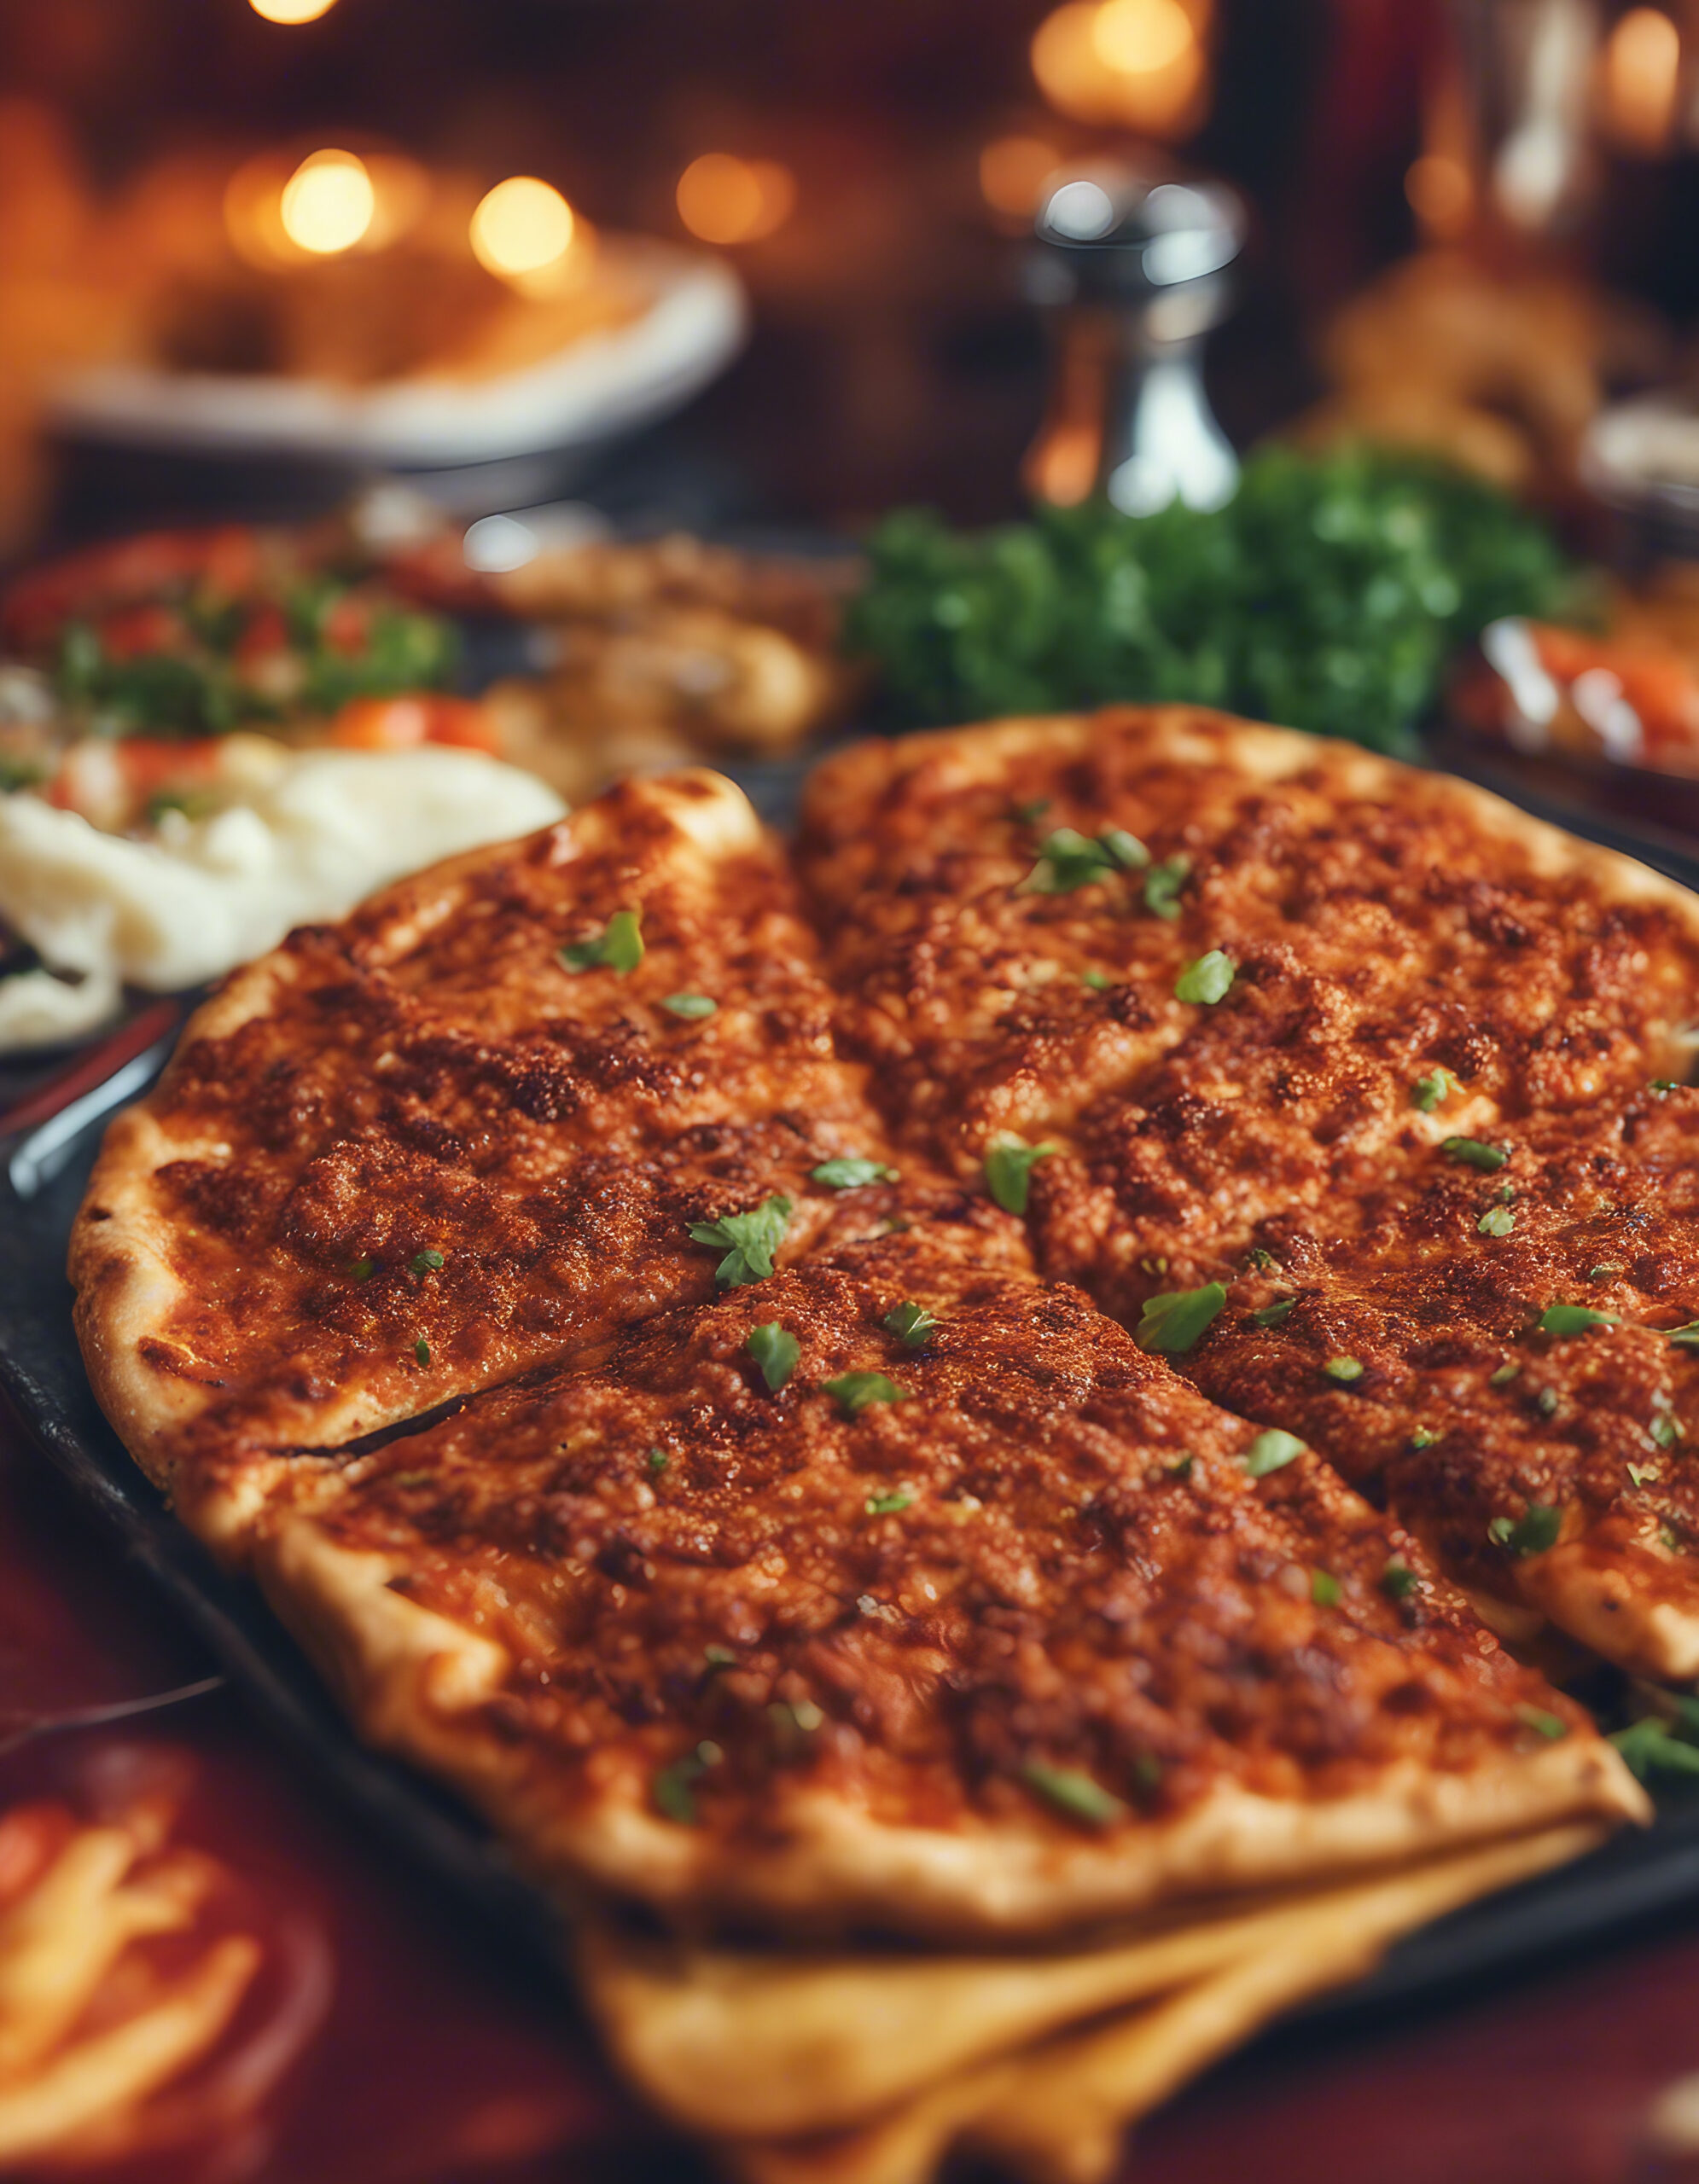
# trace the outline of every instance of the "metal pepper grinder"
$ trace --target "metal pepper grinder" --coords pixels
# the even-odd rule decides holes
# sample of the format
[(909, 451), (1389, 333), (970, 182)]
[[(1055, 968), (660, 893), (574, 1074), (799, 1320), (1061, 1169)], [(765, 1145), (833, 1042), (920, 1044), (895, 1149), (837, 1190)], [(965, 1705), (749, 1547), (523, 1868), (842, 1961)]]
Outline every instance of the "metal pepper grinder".
[(1022, 482), (1035, 499), (1072, 504), (1101, 492), (1126, 514), (1148, 514), (1177, 497), (1194, 508), (1217, 508), (1231, 496), (1239, 464), (1211, 409), (1200, 374), (1205, 337), (1231, 307), (1231, 268), (1242, 247), (1245, 219), (1239, 198), (1222, 183), (1167, 179), (1126, 166), (1105, 165), (1053, 177), (1047, 185), (1026, 268), (1026, 295), (1044, 314), (1050, 349), (1050, 390), (1044, 422), (1023, 462)]

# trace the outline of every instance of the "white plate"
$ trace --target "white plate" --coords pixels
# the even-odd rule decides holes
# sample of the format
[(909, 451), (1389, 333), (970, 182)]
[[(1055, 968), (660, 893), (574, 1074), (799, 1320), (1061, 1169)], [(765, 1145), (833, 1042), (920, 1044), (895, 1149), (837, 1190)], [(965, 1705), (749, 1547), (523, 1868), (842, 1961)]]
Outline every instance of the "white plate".
[(521, 370), (475, 380), (427, 374), (367, 387), (276, 376), (178, 373), (129, 365), (79, 369), (49, 390), (49, 410), (55, 427), (75, 438), (165, 451), (255, 453), (431, 468), (495, 461), (603, 441), (678, 410), (729, 363), (746, 338), (748, 315), (745, 289), (720, 258), (638, 237), (604, 236), (601, 248), (650, 293), (649, 305), (625, 325), (583, 334), (553, 356)]

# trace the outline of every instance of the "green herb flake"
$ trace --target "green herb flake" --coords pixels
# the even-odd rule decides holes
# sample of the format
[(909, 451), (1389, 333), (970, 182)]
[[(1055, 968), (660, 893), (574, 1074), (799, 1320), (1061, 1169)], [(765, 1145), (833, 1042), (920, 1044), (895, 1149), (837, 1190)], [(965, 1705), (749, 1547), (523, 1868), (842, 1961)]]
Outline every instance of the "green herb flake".
[(859, 1188), (880, 1182), (896, 1182), (899, 1172), (887, 1165), (864, 1158), (845, 1157), (829, 1159), (816, 1165), (811, 1171), (812, 1180), (835, 1190), (845, 1191)]
[(675, 1016), (688, 1021), (700, 1020), (716, 1014), (719, 1004), (713, 997), (697, 993), (682, 992), (663, 997), (660, 1005)]
[(416, 1275), (439, 1270), (445, 1263), (445, 1256), (441, 1251), (434, 1249), (424, 1249), (416, 1253), (410, 1263), (410, 1270)]
[(1360, 1360), (1350, 1356), (1336, 1356), (1327, 1360), (1323, 1368), (1324, 1372), (1330, 1379), (1342, 1384), (1353, 1383), (1362, 1378), (1365, 1369)]
[(1677, 1345), (1690, 1348), (1699, 1348), (1699, 1319), (1667, 1332), (1667, 1339)]
[(1493, 1205), (1481, 1215), (1476, 1225), (1478, 1234), (1501, 1239), (1513, 1232), (1516, 1225), (1516, 1214), (1504, 1206)]
[(1596, 1327), (1609, 1327), (1620, 1324), (1620, 1316), (1601, 1311), (1586, 1305), (1558, 1304), (1547, 1308), (1537, 1323), (1537, 1331), (1556, 1337), (1565, 1338), (1581, 1334)]
[(1104, 831), (1097, 837), (1098, 842), (1114, 864), (1123, 870), (1142, 869), (1150, 864), (1149, 851), (1143, 843), (1126, 829), (1112, 828)]
[(1568, 1725), (1559, 1716), (1545, 1710), (1527, 1703), (1520, 1703), (1514, 1708), (1517, 1721), (1543, 1739), (1555, 1742), (1568, 1735)]
[(881, 1372), (852, 1371), (820, 1383), (821, 1389), (838, 1400), (847, 1415), (853, 1418), (873, 1404), (893, 1404), (911, 1399), (912, 1391), (899, 1386)]
[(1410, 1436), (1410, 1444), (1412, 1449), (1419, 1450), (1434, 1444), (1441, 1437), (1438, 1432), (1423, 1426), (1416, 1429)]
[(1518, 1376), (1522, 1369), (1519, 1362), (1512, 1361), (1501, 1365), (1489, 1376), (1487, 1385), (1491, 1387), (1496, 1388), (1507, 1385)]
[(1289, 1316), (1295, 1306), (1296, 1299), (1289, 1296), (1275, 1301), (1253, 1312), (1250, 1316), (1253, 1324), (1260, 1327), (1267, 1327), (1279, 1325)]
[(1281, 1429), (1266, 1429), (1256, 1436), (1241, 1460), (1248, 1476), (1259, 1479), (1286, 1467), (1304, 1451), (1306, 1444), (1298, 1438)]
[[(1148, 862), (1148, 853), (1134, 837), (1115, 830), (1091, 839), (1070, 828), (1060, 828), (1050, 834), (1040, 845), (1037, 863), (1021, 885), (1023, 892), (1055, 895), (1069, 893), (1136, 863)], [(1121, 851), (1129, 844), (1135, 855), (1130, 860)]]
[(1143, 891), (1144, 905), (1150, 913), (1167, 922), (1177, 922), (1182, 914), (1178, 898), (1191, 870), (1190, 857), (1180, 854), (1153, 865), (1147, 874)]
[(1213, 949), (1185, 967), (1177, 979), (1173, 990), (1175, 997), (1182, 1002), (1214, 1006), (1225, 998), (1233, 985), (1236, 974), (1234, 964), (1223, 950)]
[(1468, 1136), (1452, 1136), (1441, 1140), (1440, 1150), (1449, 1159), (1486, 1173), (1495, 1172), (1505, 1165), (1510, 1157), (1507, 1150)]
[(1603, 1263), (1589, 1269), (1585, 1277), (1590, 1281), (1596, 1282), (1608, 1280), (1620, 1275), (1625, 1270), (1620, 1263)]
[(1442, 1066), (1416, 1081), (1411, 1090), (1411, 1104), (1424, 1113), (1431, 1113), (1444, 1102), (1457, 1085), (1450, 1072)]
[(735, 1665), (737, 1658), (733, 1650), (721, 1644), (710, 1643), (704, 1649), (705, 1665), (711, 1670)]
[(1278, 1263), (1272, 1253), (1260, 1246), (1254, 1246), (1247, 1252), (1247, 1264), (1254, 1269), (1266, 1271), (1273, 1269)]
[(1225, 1304), (1227, 1291), (1220, 1282), (1211, 1282), (1193, 1290), (1161, 1293), (1145, 1300), (1135, 1336), (1139, 1346), (1148, 1352), (1173, 1355), (1189, 1351), (1210, 1326)]
[(431, 1361), (431, 1352), (428, 1339), (422, 1335), (416, 1340), (414, 1349), (414, 1354), (416, 1361), (421, 1367), (428, 1367)]
[(432, 1484), (435, 1475), (430, 1471), (416, 1469), (398, 1472), (391, 1474), (387, 1482), (391, 1485), (406, 1490), (416, 1490)]
[(724, 1754), (719, 1745), (703, 1740), (693, 1751), (657, 1770), (652, 1780), (652, 1797), (656, 1809), (664, 1817), (679, 1825), (694, 1825), (697, 1816), (694, 1790), (702, 1775), (722, 1760)]
[(727, 1215), (714, 1222), (692, 1223), (688, 1232), (692, 1241), (724, 1251), (724, 1255), (716, 1269), (716, 1281), (723, 1287), (746, 1286), (770, 1277), (774, 1271), (774, 1257), (784, 1238), (793, 1208), (790, 1199), (775, 1194), (748, 1211)]
[(936, 1319), (927, 1309), (913, 1300), (904, 1300), (886, 1315), (882, 1323), (885, 1329), (896, 1336), (908, 1347), (918, 1348), (928, 1339), (938, 1326)]
[(1022, 1780), (1035, 1793), (1068, 1817), (1098, 1828), (1110, 1826), (1126, 1816), (1127, 1807), (1089, 1774), (1077, 1769), (1056, 1768), (1042, 1762), (1030, 1761), (1021, 1769)]
[(652, 1447), (648, 1450), (646, 1458), (647, 1467), (652, 1475), (658, 1475), (666, 1469), (669, 1461), (668, 1454), (658, 1447)]
[(364, 1257), (351, 1263), (346, 1270), (349, 1277), (357, 1282), (364, 1282), (370, 1279), (375, 1270), (375, 1263), (370, 1257)]
[(1189, 1481), (1193, 1475), (1196, 1460), (1194, 1455), (1189, 1452), (1164, 1466), (1165, 1475), (1178, 1482)]
[(624, 977), (641, 965), (645, 953), (638, 912), (624, 909), (613, 914), (599, 935), (561, 948), (557, 959), (564, 967), (574, 974), (604, 967)]
[(1650, 1485), (1657, 1483), (1660, 1474), (1658, 1467), (1655, 1464), (1643, 1467), (1629, 1462), (1626, 1467), (1632, 1486), (1638, 1490), (1644, 1490)]
[(1671, 1554), (1683, 1552), (1683, 1544), (1680, 1536), (1673, 1525), (1666, 1520), (1659, 1525), (1656, 1536), (1660, 1545)]
[(1546, 1387), (1538, 1391), (1535, 1398), (1536, 1405), (1542, 1417), (1550, 1418), (1556, 1414), (1559, 1406), (1560, 1398), (1556, 1389)]
[(1491, 1520), (1487, 1534), (1493, 1543), (1503, 1547), (1520, 1560), (1545, 1553), (1556, 1543), (1562, 1529), (1562, 1512), (1556, 1507), (1533, 1503), (1516, 1519), (1502, 1515)]
[(1612, 1734), (1610, 1740), (1632, 1773), (1643, 1782), (1657, 1774), (1699, 1775), (1699, 1747), (1674, 1733), (1667, 1724), (1650, 1716)]
[(1516, 1187), (1513, 1183), (1507, 1182), (1502, 1184), (1495, 1194), (1495, 1203), (1503, 1205), (1508, 1205), (1513, 1202), (1516, 1195)]
[(1114, 982), (1108, 975), (1097, 969), (1091, 969), (1082, 974), (1081, 983), (1095, 992), (1102, 992), (1110, 990)]
[(1380, 1589), (1387, 1597), (1395, 1602), (1402, 1602), (1415, 1592), (1419, 1582), (1416, 1573), (1402, 1559), (1394, 1558), (1385, 1565), (1379, 1581)]
[(1648, 1089), (1655, 1095), (1661, 1099), (1671, 1092), (1680, 1088), (1680, 1081), (1666, 1078), (1650, 1080)]
[(864, 1504), (866, 1513), (870, 1515), (885, 1515), (899, 1513), (911, 1507), (915, 1497), (908, 1490), (899, 1490), (892, 1492), (869, 1496)]
[(1650, 1437), (1658, 1447), (1667, 1449), (1672, 1447), (1684, 1438), (1682, 1426), (1672, 1412), (1664, 1409), (1655, 1414), (1648, 1428)]
[(1338, 1578), (1324, 1570), (1316, 1569), (1312, 1571), (1310, 1579), (1310, 1598), (1314, 1606), (1324, 1607), (1337, 1606), (1341, 1597), (1341, 1588)]
[(800, 1354), (798, 1339), (777, 1321), (753, 1328), (745, 1346), (760, 1372), (769, 1392), (778, 1392), (794, 1373)]
[(1010, 1136), (992, 1147), (986, 1157), (985, 1173), (987, 1187), (993, 1201), (1004, 1211), (1015, 1215), (1024, 1215), (1028, 1206), (1031, 1170), (1038, 1163), (1056, 1154), (1061, 1147), (1048, 1141), (1032, 1146)]

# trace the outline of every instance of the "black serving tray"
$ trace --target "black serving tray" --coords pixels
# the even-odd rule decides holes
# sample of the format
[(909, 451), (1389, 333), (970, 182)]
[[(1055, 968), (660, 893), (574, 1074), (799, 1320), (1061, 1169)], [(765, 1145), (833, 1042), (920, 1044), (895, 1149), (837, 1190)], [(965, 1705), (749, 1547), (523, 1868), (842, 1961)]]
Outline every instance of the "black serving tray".
[[(558, 1968), (565, 1961), (562, 1914), (521, 1875), (483, 1822), (425, 1779), (362, 1746), (253, 1585), (224, 1573), (170, 1513), (130, 1457), (95, 1403), (74, 1336), (64, 1265), (68, 1234), (98, 1144), (105, 1115), (92, 1113), (76, 1137), (55, 1147), (56, 1172), (20, 1197), (10, 1181), (20, 1144), (0, 1144), (0, 1381), (39, 1446), (96, 1519), (153, 1581), (291, 1752), (364, 1821), (440, 1882), (527, 1958)], [(1338, 2030), (1527, 1971), (1560, 1955), (1637, 1936), (1683, 1912), (1699, 1918), (1699, 1786), (1662, 1795), (1653, 1826), (1625, 1833), (1583, 1861), (1438, 1921), (1395, 1947), (1373, 1977), (1330, 1996), (1305, 2013), (1306, 2025)], [(1483, 770), (1479, 778), (1533, 811), (1699, 889), (1699, 857), (1670, 843), (1532, 798)], [(753, 768), (743, 784), (766, 816), (783, 822), (793, 814), (800, 766)], [(143, 1089), (132, 1068), (127, 1096)]]

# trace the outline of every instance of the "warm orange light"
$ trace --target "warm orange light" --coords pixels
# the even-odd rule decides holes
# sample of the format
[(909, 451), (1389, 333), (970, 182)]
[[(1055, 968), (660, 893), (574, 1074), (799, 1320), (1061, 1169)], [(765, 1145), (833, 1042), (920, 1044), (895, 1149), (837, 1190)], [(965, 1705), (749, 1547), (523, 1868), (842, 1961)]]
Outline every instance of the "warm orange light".
[(493, 187), (480, 200), (472, 216), (468, 235), (474, 255), (488, 271), (507, 277), (534, 275), (562, 259), (573, 244), (575, 224), (573, 212), (559, 191), (535, 177), (511, 177)]
[(1036, 212), (1045, 179), (1061, 163), (1062, 154), (1056, 146), (1041, 138), (1018, 135), (998, 138), (983, 148), (979, 158), (979, 177), (982, 196), (992, 209), (1011, 218), (1027, 218)]
[(1111, 69), (1122, 74), (1145, 75), (1170, 67), (1190, 51), (1196, 39), (1190, 19), (1178, 0), (1106, 0), (1097, 9), (1091, 28), (1092, 44), (1099, 58)]
[(362, 240), (371, 224), (375, 208), (375, 192), (364, 163), (347, 151), (328, 149), (313, 154), (301, 162), (282, 188), (280, 202), (281, 223), (288, 240), (305, 251), (319, 255), (332, 255), (348, 250)]
[(693, 160), (680, 177), (677, 189), (677, 207), (684, 225), (700, 240), (719, 246), (753, 242), (772, 234), (788, 220), (795, 202), (795, 181), (788, 169), (775, 161), (744, 160), (729, 154), (709, 153)]
[(1032, 42), (1031, 59), (1035, 78), (1047, 101), (1058, 110), (1082, 121), (1127, 127), (1160, 136), (1179, 137), (1198, 125), (1207, 107), (1209, 72), (1202, 31), (1207, 15), (1203, 0), (1068, 0), (1041, 23)]
[(1469, 169), (1461, 160), (1442, 154), (1427, 154), (1417, 159), (1405, 173), (1405, 197), (1425, 229), (1435, 237), (1446, 238), (1458, 235), (1467, 224), (1473, 209), (1474, 189)]
[(330, 10), (336, 0), (248, 0), (254, 12), (268, 21), (287, 26), (300, 25), (317, 20)]
[(1680, 64), (1681, 37), (1674, 21), (1660, 9), (1644, 6), (1632, 8), (1615, 23), (1603, 55), (1603, 97), (1605, 121), (1611, 135), (1625, 148), (1644, 154), (1657, 154), (1668, 144), (1674, 119)]

